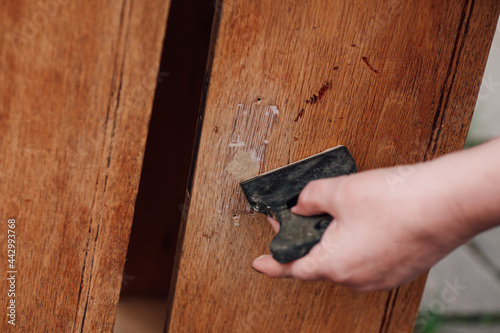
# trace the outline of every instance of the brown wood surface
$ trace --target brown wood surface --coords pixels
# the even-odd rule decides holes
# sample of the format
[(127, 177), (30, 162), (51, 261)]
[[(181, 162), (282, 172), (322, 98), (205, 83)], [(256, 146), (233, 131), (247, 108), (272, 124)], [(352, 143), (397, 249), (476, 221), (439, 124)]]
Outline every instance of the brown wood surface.
[[(339, 144), (347, 145), (361, 170), (426, 160), (463, 147), (500, 8), (498, 0), (342, 1), (270, 1), (226, 0), (219, 6), (211, 60), (210, 81), (200, 119), (199, 143), (192, 183), (188, 221), (181, 227), (182, 242), (179, 253), (179, 263), (168, 328), (173, 332), (411, 332), (425, 281), (424, 276), (409, 284), (388, 292), (357, 293), (328, 282), (303, 282), (292, 280), (273, 280), (252, 271), (252, 259), (267, 251), (273, 233), (262, 215), (255, 215), (248, 211), (237, 180), (225, 170), (237, 154), (248, 153), (248, 166), (262, 172), (293, 162)], [(331, 88), (314, 104), (305, 102), (320, 90), (326, 81)]]
[[(0, 1), (0, 83), (0, 127), (0, 191), (2, 198), (0, 209), (2, 249), (0, 257), (2, 318), (0, 332), (112, 332), (139, 178), (154, 89), (157, 83), (158, 67), (169, 2), (157, 0), (124, 1), (98, 0), (8, 1)], [(7, 261), (6, 239), (8, 218), (16, 218), (17, 315), (15, 328), (7, 324), (6, 309), (8, 299), (6, 279)]]

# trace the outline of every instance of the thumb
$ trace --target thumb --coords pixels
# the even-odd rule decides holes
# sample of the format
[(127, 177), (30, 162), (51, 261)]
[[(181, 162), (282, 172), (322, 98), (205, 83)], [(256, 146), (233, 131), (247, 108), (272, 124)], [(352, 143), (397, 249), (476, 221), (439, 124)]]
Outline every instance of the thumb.
[(307, 255), (290, 263), (282, 264), (277, 261), (270, 255), (262, 255), (254, 260), (252, 266), (258, 272), (272, 278), (289, 278), (294, 277), (303, 280), (317, 280), (321, 279), (319, 272), (319, 266), (317, 260), (309, 255)]
[(318, 214), (327, 213), (329, 214), (334, 217), (336, 212), (335, 205), (335, 197), (337, 193), (337, 188), (342, 181), (342, 177), (338, 177), (334, 178), (331, 178), (315, 180), (308, 183), (300, 193), (296, 206), (291, 209), (292, 213), (305, 216), (320, 215)]
[(262, 255), (254, 260), (252, 264), (253, 269), (260, 273), (264, 274), (269, 277), (276, 278), (285, 278), (292, 277), (287, 266), (280, 263), (273, 259), (271, 255)]

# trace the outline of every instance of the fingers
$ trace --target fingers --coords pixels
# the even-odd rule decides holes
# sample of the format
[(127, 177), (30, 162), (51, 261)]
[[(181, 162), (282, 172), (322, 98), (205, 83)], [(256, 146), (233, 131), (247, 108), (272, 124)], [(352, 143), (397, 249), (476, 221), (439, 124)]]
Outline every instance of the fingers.
[(269, 216), (267, 216), (267, 220), (268, 220), (272, 227), (276, 234), (277, 233), (278, 233), (280, 229), (280, 225), (278, 221), (273, 218)]
[[(312, 255), (314, 248), (309, 254), (295, 261), (285, 264), (281, 264), (273, 259), (271, 255), (265, 255), (255, 259), (252, 265), (255, 270), (271, 278), (287, 278), (292, 277), (304, 280), (317, 280), (328, 277), (324, 272), (324, 265), (320, 264), (321, 260)], [(307, 216), (325, 213), (335, 216), (335, 196), (339, 193), (337, 189), (342, 182), (341, 177), (335, 178), (323, 179), (310, 182), (303, 190), (299, 196), (298, 201), (296, 206), (291, 209), (293, 213)], [(276, 233), (280, 231), (280, 224), (274, 219), (268, 216), (268, 220)]]
[(294, 277), (303, 280), (318, 280), (322, 277), (317, 272), (318, 270), (314, 261), (307, 257), (302, 258), (286, 264), (281, 264), (273, 259), (271, 255), (264, 255), (255, 259), (252, 266), (255, 270), (271, 278), (289, 278)]
[(327, 213), (335, 217), (335, 196), (337, 192), (337, 188), (342, 181), (341, 177), (337, 178), (333, 178), (317, 180), (309, 182), (304, 188), (300, 194), (298, 200), (297, 205), (291, 209), (292, 213), (307, 216), (318, 215), (323, 213)]
[(252, 264), (252, 267), (259, 272), (269, 277), (276, 278), (284, 278), (291, 277), (288, 272), (286, 268), (273, 259), (271, 255), (264, 255), (255, 259)]

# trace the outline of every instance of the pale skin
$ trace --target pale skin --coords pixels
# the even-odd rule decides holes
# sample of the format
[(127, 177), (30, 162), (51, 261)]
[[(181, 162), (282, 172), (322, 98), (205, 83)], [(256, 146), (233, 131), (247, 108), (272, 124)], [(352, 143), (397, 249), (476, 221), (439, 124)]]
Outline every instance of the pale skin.
[[(254, 269), (270, 277), (277, 278), (291, 277), (303, 280), (328, 280), (361, 291), (385, 290), (407, 283), (426, 271), (451, 251), (477, 234), (500, 224), (500, 137), (476, 147), (446, 155), (431, 161), (408, 166), (372, 170), (335, 178), (317, 180), (309, 183), (300, 194), (297, 205), (291, 209), (293, 213), (301, 215), (312, 215), (327, 213), (334, 217), (319, 243), (304, 257), (287, 264), (280, 264), (269, 255), (261, 256), (253, 261)], [(278, 233), (279, 223), (269, 217), (273, 229)]]

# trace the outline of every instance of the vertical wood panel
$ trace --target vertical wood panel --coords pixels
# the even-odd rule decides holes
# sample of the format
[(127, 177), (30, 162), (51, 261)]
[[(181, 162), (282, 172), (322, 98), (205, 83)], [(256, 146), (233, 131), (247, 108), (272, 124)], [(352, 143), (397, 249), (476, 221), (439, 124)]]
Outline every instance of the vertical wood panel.
[[(227, 0), (222, 3), (217, 34), (214, 38), (213, 59), (205, 106), (200, 117), (199, 143), (193, 180), (188, 220), (183, 226), (183, 239), (170, 319), (168, 326), (171, 332), (411, 332), (425, 281), (424, 276), (407, 285), (389, 292), (357, 293), (328, 282), (313, 283), (290, 280), (272, 280), (253, 271), (250, 264), (256, 256), (266, 252), (273, 233), (262, 216), (249, 214), (240, 208), (243, 198), (236, 181), (228, 175), (226, 167), (237, 153), (257, 154), (264, 142), (256, 142), (268, 124), (256, 122), (248, 126), (237, 126), (244, 123), (242, 110), (259, 110), (263, 107), (279, 111), (261, 158), (254, 158), (261, 173), (343, 143), (350, 149), (361, 170), (421, 161), (463, 146), (500, 8), (497, 0), (427, 1), (382, 0), (373, 2), (359, 1), (265, 1)], [(314, 104), (305, 102), (327, 82), (331, 87), (320, 101)], [(235, 198), (228, 206), (217, 205), (219, 198)], [(247, 139), (240, 144), (234, 137), (237, 128), (240, 139)]]
[[(100, 1), (48, 0), (44, 1), (1, 1), (0, 26), (0, 104), (0, 141), (0, 191), (3, 198), (0, 209), (2, 245), (5, 240), (7, 218), (15, 218), (17, 225), (17, 330), (28, 332), (112, 332), (140, 172), (147, 129), (156, 81), (169, 1), (149, 0)], [(2, 309), (6, 308), (7, 301), (5, 277), (6, 249), (2, 246), (0, 267), (2, 278), (0, 284)], [(5, 332), (12, 328), (1, 314), (0, 331)]]

